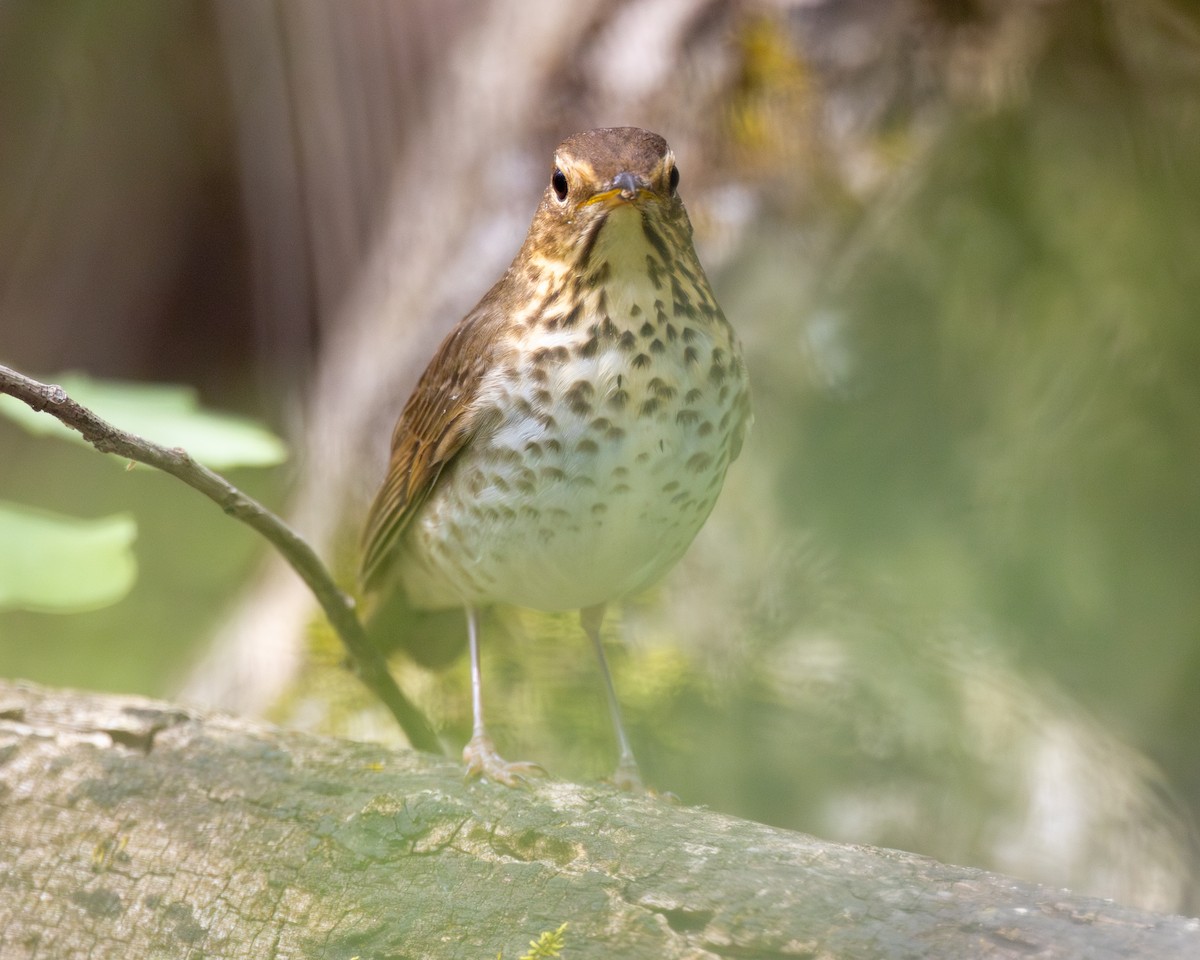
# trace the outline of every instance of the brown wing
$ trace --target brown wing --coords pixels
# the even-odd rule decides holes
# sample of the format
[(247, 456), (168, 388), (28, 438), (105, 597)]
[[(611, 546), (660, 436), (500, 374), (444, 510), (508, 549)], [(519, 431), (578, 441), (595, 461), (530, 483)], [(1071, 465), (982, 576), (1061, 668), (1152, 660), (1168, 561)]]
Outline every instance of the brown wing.
[(387, 475), (370, 509), (364, 530), (360, 579), (367, 591), (377, 588), (394, 555), (395, 547), (418, 509), (433, 490), (444, 468), (480, 428), (480, 417), (472, 407), (484, 374), (490, 365), (495, 345), (494, 326), (500, 317), (492, 305), (497, 300), (490, 294), (447, 335), (409, 398), (396, 425)]

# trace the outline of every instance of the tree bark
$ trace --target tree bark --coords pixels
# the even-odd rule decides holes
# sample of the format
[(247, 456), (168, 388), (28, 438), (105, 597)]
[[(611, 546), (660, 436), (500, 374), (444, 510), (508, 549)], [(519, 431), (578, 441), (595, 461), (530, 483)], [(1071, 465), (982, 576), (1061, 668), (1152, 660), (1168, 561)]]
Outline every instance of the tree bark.
[(431, 756), (289, 732), (225, 715), (208, 715), (141, 698), (56, 691), (0, 682), (0, 960), (15, 958), (466, 958), (517, 957), (531, 939), (566, 922), (566, 958), (864, 957), (1181, 958), (1200, 954), (1200, 922), (1146, 912), (895, 851), (831, 843), (651, 797), (629, 796), (603, 786), (546, 781), (522, 793), (463, 779), (458, 764)]

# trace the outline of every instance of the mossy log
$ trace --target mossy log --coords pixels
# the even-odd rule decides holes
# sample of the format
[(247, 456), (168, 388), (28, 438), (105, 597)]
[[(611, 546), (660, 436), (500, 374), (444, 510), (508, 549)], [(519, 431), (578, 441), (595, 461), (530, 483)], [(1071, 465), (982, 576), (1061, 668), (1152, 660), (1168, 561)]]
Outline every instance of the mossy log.
[(870, 957), (1179, 958), (1200, 956), (1200, 921), (1148, 913), (902, 852), (826, 842), (657, 798), (626, 795), (604, 786), (546, 781), (522, 792), (464, 780), (458, 764), (443, 758), (291, 732), (229, 716), (204, 714), (141, 698), (50, 690), (0, 681), (0, 960), (20, 958), (391, 958), (516, 958), (536, 936), (566, 924), (564, 958)]

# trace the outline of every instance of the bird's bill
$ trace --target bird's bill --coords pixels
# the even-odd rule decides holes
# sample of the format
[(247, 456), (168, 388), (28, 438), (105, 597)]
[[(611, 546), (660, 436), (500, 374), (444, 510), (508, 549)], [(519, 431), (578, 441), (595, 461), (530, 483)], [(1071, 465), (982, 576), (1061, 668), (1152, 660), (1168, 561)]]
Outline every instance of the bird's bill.
[(612, 182), (612, 188), (595, 194), (583, 202), (582, 206), (587, 206), (598, 203), (603, 203), (609, 206), (614, 206), (620, 202), (630, 202), (637, 203), (650, 191), (647, 183), (641, 178), (627, 172), (623, 172), (617, 175)]

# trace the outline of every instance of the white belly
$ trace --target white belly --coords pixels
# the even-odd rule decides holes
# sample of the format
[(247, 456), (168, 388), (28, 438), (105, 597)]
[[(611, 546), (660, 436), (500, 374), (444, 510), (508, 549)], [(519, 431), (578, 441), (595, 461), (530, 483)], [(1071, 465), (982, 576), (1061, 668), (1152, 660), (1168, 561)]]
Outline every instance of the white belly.
[[(580, 609), (642, 590), (663, 575), (685, 551), (712, 509), (729, 462), (730, 419), (715, 401), (717, 388), (688, 388), (692, 374), (663, 350), (644, 371), (630, 371), (628, 351), (601, 351), (581, 368), (572, 360), (569, 376), (551, 376), (543, 385), (551, 400), (530, 390), (524, 372), (501, 381), (489, 395), (498, 410), (510, 410), (487, 436), (476, 438), (451, 467), (407, 534), (401, 573), (404, 587), (415, 605), (433, 607), (503, 602), (547, 610)], [(590, 392), (577, 386), (582, 382), (597, 384)], [(542, 409), (556, 411), (548, 422)]]

